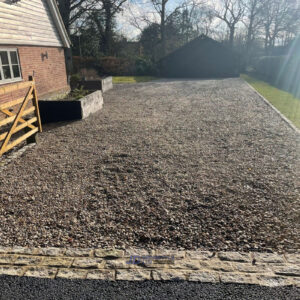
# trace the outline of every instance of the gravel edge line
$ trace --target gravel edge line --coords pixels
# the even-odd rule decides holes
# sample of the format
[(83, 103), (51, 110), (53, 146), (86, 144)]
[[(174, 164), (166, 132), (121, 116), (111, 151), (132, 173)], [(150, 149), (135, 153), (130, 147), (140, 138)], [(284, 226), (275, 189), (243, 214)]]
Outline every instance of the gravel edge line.
[(30, 143), (32, 144), (28, 144), (16, 150), (12, 150), (14, 151), (12, 152), (5, 157), (0, 157), (0, 171), (2, 171), (14, 160), (18, 158), (28, 150), (32, 148), (38, 144), (35, 143)]
[(193, 251), (182, 251), (162, 249), (150, 250), (138, 248), (118, 249), (113, 248), (103, 249), (56, 248), (0, 247), (0, 276), (20, 276), (40, 278), (88, 279), (93, 280), (118, 281), (142, 281), (146, 280), (165, 281), (185, 281), (216, 284), (221, 283), (247, 284), (272, 287), (287, 286), (300, 287), (300, 254), (285, 254), (250, 252), (214, 252), (197, 250)]
[(266, 104), (274, 110), (288, 125), (291, 128), (297, 133), (300, 135), (300, 129), (299, 129), (285, 116), (273, 105), (263, 96), (252, 86), (245, 80), (241, 78), (260, 98), (261, 99), (263, 100), (265, 104)]

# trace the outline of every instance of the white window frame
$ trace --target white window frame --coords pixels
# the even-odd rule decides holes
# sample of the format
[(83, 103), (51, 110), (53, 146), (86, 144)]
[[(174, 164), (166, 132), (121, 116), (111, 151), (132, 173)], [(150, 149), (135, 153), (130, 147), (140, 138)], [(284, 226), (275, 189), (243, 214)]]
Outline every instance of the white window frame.
[[(0, 85), (16, 82), (22, 81), (23, 80), (22, 75), (20, 62), (19, 57), (19, 53), (17, 48), (1, 48), (0, 46), (0, 51), (3, 51), (8, 52), (8, 58), (11, 75), (13, 78), (8, 79), (4, 79), (4, 75), (2, 66), (1, 57), (0, 58), (0, 72), (1, 74)], [(13, 51), (17, 53), (17, 60), (19, 68), (20, 77), (14, 77), (13, 72), (12, 64), (11, 62), (10, 51)]]

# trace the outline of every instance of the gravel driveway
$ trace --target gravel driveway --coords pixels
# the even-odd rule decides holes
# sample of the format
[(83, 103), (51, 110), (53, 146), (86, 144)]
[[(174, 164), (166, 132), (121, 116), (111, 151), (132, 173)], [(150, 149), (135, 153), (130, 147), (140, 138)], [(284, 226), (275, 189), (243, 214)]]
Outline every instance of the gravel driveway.
[(115, 246), (120, 247), (126, 246), (224, 250), (293, 251), (300, 249), (300, 206), (299, 189), (300, 167), (300, 138), (241, 79), (227, 79), (226, 80), (168, 81), (129, 85), (119, 85), (105, 95), (105, 109), (86, 120), (48, 130), (40, 136), (40, 143), (2, 170), (0, 176), (0, 245), (99, 247)]

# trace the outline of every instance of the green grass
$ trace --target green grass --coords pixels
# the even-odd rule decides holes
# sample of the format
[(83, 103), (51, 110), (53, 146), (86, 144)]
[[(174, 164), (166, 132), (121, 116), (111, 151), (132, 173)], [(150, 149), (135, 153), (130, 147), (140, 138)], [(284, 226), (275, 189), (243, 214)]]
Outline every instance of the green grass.
[(113, 77), (113, 82), (114, 84), (123, 83), (139, 83), (152, 81), (158, 78), (150, 76), (115, 76), (117, 77)]
[(291, 94), (285, 91), (279, 89), (265, 82), (250, 76), (244, 74), (240, 76), (245, 80), (252, 86), (285, 116), (294, 123), (294, 125), (300, 128), (300, 99), (296, 98)]

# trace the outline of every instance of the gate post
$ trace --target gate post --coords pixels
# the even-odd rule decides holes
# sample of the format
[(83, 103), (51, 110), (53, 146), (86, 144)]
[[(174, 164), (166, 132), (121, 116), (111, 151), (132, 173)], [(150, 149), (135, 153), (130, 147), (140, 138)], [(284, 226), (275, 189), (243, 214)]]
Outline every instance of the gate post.
[[(36, 87), (34, 77), (30, 75), (28, 78), (29, 81), (33, 81), (33, 105), (34, 105), (36, 109), (36, 113), (38, 121), (37, 121), (40, 133), (42, 130), (40, 115), (38, 103), (38, 100), (36, 91)], [(38, 132), (28, 138), (26, 139), (27, 144), (37, 143), (38, 141)], [(25, 130), (26, 133), (30, 131), (30, 128), (26, 127)]]

